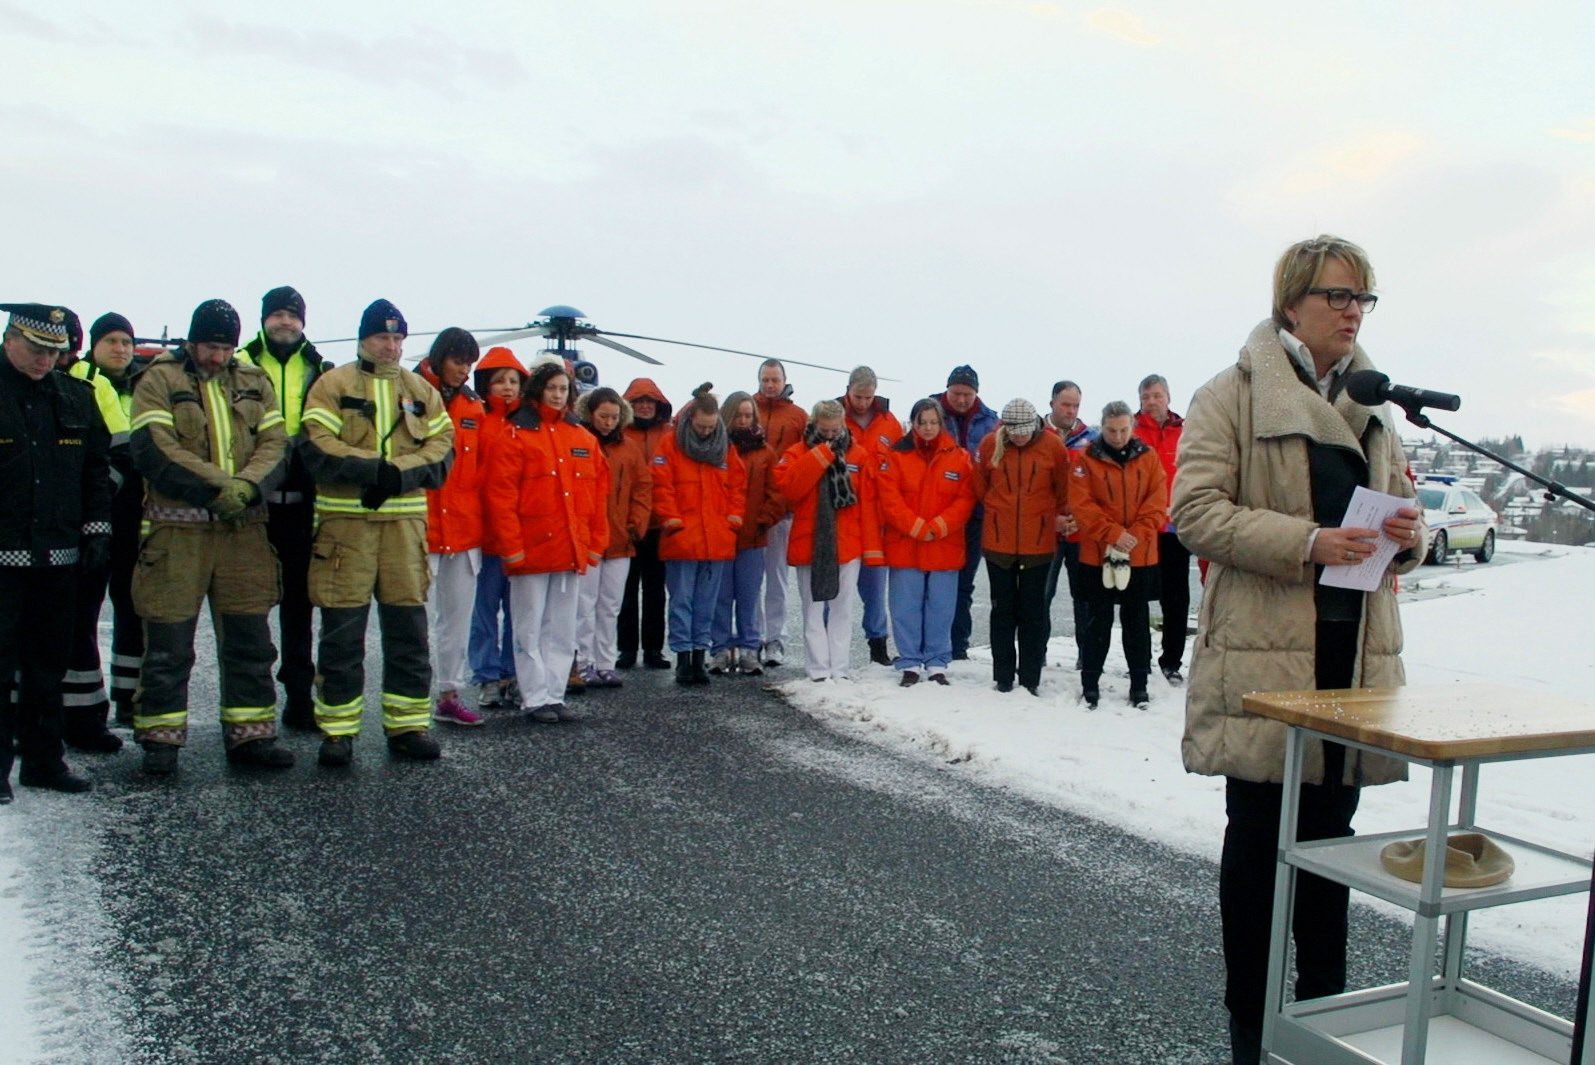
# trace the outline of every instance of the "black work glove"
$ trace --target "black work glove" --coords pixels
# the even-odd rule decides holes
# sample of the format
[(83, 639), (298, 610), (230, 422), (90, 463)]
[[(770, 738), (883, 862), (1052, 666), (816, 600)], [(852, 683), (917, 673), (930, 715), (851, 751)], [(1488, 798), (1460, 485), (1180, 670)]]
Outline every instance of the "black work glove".
[(370, 510), (377, 510), (391, 497), (400, 493), (402, 489), (402, 480), (400, 470), (392, 463), (384, 460), (380, 462), (376, 483), (365, 488), (361, 495), (361, 505)]
[(80, 539), (79, 552), (79, 565), (82, 571), (89, 574), (98, 574), (107, 571), (110, 563), (111, 538), (109, 534), (97, 533), (84, 536)]

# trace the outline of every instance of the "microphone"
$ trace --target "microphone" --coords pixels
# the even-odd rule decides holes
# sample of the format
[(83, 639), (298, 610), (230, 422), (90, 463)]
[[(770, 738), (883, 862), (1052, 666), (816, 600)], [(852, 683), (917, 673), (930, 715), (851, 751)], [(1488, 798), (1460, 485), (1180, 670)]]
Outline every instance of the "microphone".
[(1427, 407), (1449, 411), (1457, 411), (1461, 403), (1460, 396), (1403, 385), (1391, 384), (1387, 374), (1372, 370), (1360, 370), (1347, 375), (1345, 382), (1346, 393), (1354, 401), (1365, 406), (1378, 406), (1388, 401), (1411, 411)]

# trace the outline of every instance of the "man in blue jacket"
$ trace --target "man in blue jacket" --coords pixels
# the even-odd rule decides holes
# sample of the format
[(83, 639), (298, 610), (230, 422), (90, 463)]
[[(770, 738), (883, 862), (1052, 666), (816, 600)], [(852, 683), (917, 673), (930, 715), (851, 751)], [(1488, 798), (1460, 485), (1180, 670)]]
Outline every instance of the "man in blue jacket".
[[(945, 391), (935, 397), (941, 409), (945, 427), (959, 445), (973, 454), (982, 440), (998, 426), (999, 414), (985, 405), (978, 396), (979, 377), (970, 365), (960, 365), (949, 374)], [(967, 554), (965, 565), (959, 576), (957, 601), (952, 629), (953, 658), (968, 659), (967, 651), (972, 630), (971, 606), (977, 574), (981, 559), (981, 540), (984, 508), (977, 504), (965, 529)]]

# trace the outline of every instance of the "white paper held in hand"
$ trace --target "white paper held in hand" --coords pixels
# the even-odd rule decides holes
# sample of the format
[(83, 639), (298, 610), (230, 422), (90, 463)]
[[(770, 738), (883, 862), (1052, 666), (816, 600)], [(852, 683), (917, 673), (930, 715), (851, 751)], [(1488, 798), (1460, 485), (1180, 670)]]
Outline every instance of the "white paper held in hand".
[[(1359, 564), (1348, 566), (1324, 566), (1320, 579), (1322, 585), (1368, 591), (1378, 588), (1394, 556), (1403, 546), (1380, 533), (1374, 541), (1374, 551)], [(1417, 508), (1416, 500), (1374, 491), (1362, 486), (1357, 486), (1341, 523), (1341, 528), (1365, 528), (1380, 530), (1385, 520), (1402, 508)]]

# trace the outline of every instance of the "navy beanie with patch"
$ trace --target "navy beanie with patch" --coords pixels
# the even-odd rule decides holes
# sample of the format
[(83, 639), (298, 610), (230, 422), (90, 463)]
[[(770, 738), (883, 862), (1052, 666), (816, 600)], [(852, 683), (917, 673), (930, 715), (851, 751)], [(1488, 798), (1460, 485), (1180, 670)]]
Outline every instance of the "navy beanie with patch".
[(407, 324), (402, 314), (394, 304), (385, 299), (378, 299), (370, 304), (362, 314), (358, 336), (362, 340), (381, 333), (396, 333), (402, 336), (407, 336)]

